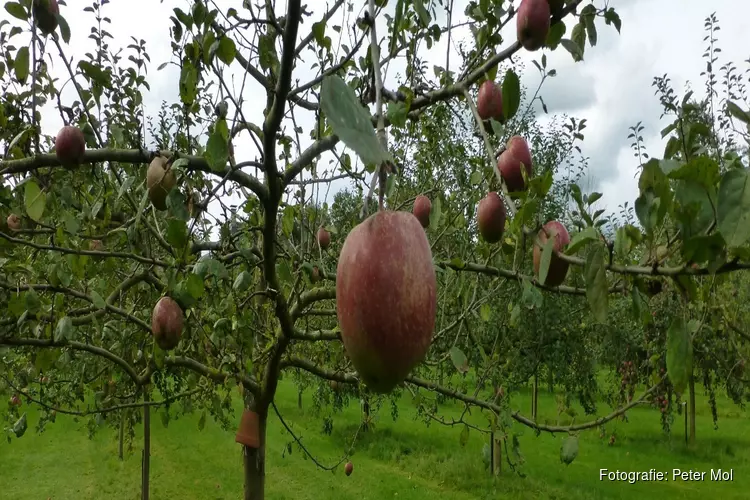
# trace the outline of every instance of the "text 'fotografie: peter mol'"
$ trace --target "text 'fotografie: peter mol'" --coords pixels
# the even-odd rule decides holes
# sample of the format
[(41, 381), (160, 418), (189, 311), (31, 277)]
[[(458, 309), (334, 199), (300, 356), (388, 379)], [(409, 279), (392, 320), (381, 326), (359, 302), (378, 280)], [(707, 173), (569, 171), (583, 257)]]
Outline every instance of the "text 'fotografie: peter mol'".
[(627, 471), (600, 469), (600, 481), (624, 481), (632, 484), (637, 482), (664, 481), (734, 481), (734, 475), (733, 469), (712, 469), (708, 472), (704, 471), (673, 469), (670, 471), (661, 471), (654, 469), (647, 471)]

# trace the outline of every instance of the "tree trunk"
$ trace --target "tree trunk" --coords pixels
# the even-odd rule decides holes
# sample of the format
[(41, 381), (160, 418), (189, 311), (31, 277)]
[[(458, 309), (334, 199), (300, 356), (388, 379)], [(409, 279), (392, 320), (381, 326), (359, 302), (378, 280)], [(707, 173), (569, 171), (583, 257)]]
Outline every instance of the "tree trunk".
[(548, 367), (548, 391), (550, 394), (554, 393), (554, 379), (553, 372), (551, 367)]
[(303, 406), (302, 393), (301, 389), (299, 392), (298, 390), (298, 409), (302, 410)]
[(244, 500), (264, 500), (265, 472), (265, 449), (267, 418), (267, 410), (259, 413), (259, 441), (260, 445), (258, 449), (243, 446), (244, 452)]
[(535, 372), (534, 376), (532, 392), (532, 410), (531, 408), (532, 415), (532, 419), (535, 420), (537, 419), (537, 413), (538, 391), (538, 374)]
[[(150, 462), (150, 406), (145, 404), (143, 408), (144, 440), (142, 455), (142, 500), (149, 500), (149, 484)], [(149, 389), (145, 388), (144, 391), (144, 403), (149, 403), (150, 397)]]
[(493, 475), (497, 476), (501, 475), (502, 469), (502, 449), (501, 440), (496, 438), (493, 433), (492, 442), (493, 451), (492, 449), (493, 465)]
[(362, 422), (365, 424), (361, 427), (363, 431), (367, 431), (370, 426), (370, 410), (369, 399), (366, 395), (362, 400)]
[(124, 459), (124, 455), (123, 451), (124, 447), (124, 439), (125, 417), (125, 413), (123, 410), (120, 415), (119, 438), (118, 452), (118, 456), (121, 461)]
[(693, 445), (695, 443), (696, 435), (696, 423), (695, 421), (696, 417), (695, 394), (695, 382), (692, 372), (689, 378), (689, 406), (688, 410), (689, 416), (689, 445)]

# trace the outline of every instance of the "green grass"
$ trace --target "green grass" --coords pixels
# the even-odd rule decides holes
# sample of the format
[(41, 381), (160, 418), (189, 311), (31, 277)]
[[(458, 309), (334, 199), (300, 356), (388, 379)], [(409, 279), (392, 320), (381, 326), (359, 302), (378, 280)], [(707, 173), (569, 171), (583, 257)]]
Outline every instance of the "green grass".
[[(568, 467), (559, 462), (559, 450), (563, 435), (536, 434), (527, 429), (520, 440), (525, 462), (523, 479), (509, 470), (506, 463), (499, 479), (490, 477), (482, 462), (482, 448), (487, 439), (473, 430), (465, 447), (459, 446), (460, 427), (447, 427), (434, 423), (428, 427), (414, 418), (415, 410), (406, 397), (401, 405), (399, 418), (393, 423), (387, 403), (381, 408), (375, 430), (360, 435), (353, 458), (354, 474), (346, 478), (341, 467), (334, 473), (319, 470), (296, 449), (283, 459), (281, 452), (290, 439), (273, 413), (269, 424), (267, 464), (267, 499), (358, 500), (446, 498), (450, 500), (503, 498), (534, 499), (645, 499), (700, 498), (713, 494), (724, 500), (748, 497), (750, 488), (750, 424), (746, 413), (722, 398), (719, 402), (719, 428), (714, 430), (706, 397), (698, 399), (697, 447), (689, 450), (684, 444), (682, 416), (678, 417), (670, 437), (663, 435), (657, 411), (643, 406), (628, 413), (628, 422), (608, 423), (605, 439), (595, 429), (581, 434), (579, 457)], [(105, 429), (89, 441), (83, 419), (77, 423), (71, 417), (61, 416), (42, 434), (35, 433), (36, 413), (24, 405), (30, 416), (28, 433), (10, 444), (0, 441), (0, 497), (4, 500), (35, 500), (138, 499), (140, 490), (140, 431), (135, 453), (118, 460), (116, 432)], [(152, 419), (151, 499), (238, 499), (242, 497), (242, 466), (240, 446), (234, 442), (234, 431), (224, 431), (209, 419), (202, 433), (197, 430), (197, 415), (170, 422), (166, 429), (156, 414)], [(298, 410), (295, 388), (286, 380), (281, 383), (276, 404), (309, 449), (324, 464), (336, 463), (359, 425), (359, 406), (356, 401), (335, 417), (332, 435), (322, 433), (322, 417), (313, 413), (311, 396), (306, 394), (302, 410)], [(599, 480), (599, 468), (627, 471), (669, 470), (669, 481), (632, 484)], [(704, 482), (672, 481), (672, 468), (707, 472)], [(539, 402), (540, 416), (553, 420), (556, 413), (555, 397), (541, 390)], [(708, 478), (711, 468), (734, 469), (734, 482), (711, 482)], [(514, 394), (514, 406), (528, 412), (529, 395)], [(454, 405), (444, 414), (459, 416), (461, 408)], [(615, 446), (607, 445), (610, 432), (617, 434)], [(475, 410), (472, 418), (481, 423), (483, 416)], [(234, 420), (239, 422), (239, 407)]]

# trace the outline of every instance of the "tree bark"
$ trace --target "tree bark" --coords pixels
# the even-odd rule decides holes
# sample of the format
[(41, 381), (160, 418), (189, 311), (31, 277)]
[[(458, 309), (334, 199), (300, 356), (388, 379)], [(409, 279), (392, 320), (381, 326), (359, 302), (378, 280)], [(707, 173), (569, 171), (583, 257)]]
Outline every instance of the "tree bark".
[(303, 406), (302, 390), (298, 391), (298, 409), (302, 410)]
[(244, 500), (264, 500), (265, 476), (265, 451), (267, 416), (267, 410), (259, 412), (259, 449), (243, 446), (244, 452)]
[(695, 394), (695, 382), (692, 372), (689, 378), (689, 406), (688, 410), (689, 416), (689, 445), (694, 445), (696, 438), (696, 423), (695, 421), (696, 417)]
[[(149, 485), (150, 463), (150, 406), (146, 404), (143, 408), (144, 438), (144, 444), (142, 454), (142, 500), (149, 500)], [(147, 387), (144, 391), (144, 403), (148, 403), (150, 396), (149, 390)]]
[(534, 376), (532, 392), (532, 406), (531, 411), (533, 420), (537, 420), (537, 413), (538, 391), (538, 373), (535, 373)]

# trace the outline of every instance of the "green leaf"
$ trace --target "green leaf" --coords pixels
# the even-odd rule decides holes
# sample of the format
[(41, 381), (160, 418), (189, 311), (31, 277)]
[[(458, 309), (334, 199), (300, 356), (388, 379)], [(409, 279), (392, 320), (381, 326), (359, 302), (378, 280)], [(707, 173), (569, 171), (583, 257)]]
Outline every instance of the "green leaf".
[(585, 267), (586, 287), (586, 293), (588, 301), (596, 322), (603, 323), (607, 322), (608, 302), (608, 288), (605, 263), (606, 253), (603, 246), (597, 245), (591, 249), (588, 255)]
[(229, 156), (229, 143), (217, 126), (214, 131), (209, 137), (204, 155), (203, 155), (210, 167), (215, 172), (223, 172), (226, 170), (226, 166)]
[(5, 9), (9, 14), (18, 19), (22, 21), (27, 21), (29, 17), (27, 12), (22, 5), (16, 2), (7, 2), (5, 5)]
[(580, 51), (581, 60), (585, 52), (586, 40), (586, 33), (585, 26), (583, 22), (578, 22), (574, 27), (571, 33), (571, 38), (572, 42), (576, 44)]
[(614, 9), (610, 7), (610, 8), (605, 11), (604, 15), (606, 24), (609, 25), (611, 24), (615, 26), (616, 30), (620, 33), (621, 25), (621, 21), (619, 16)]
[(71, 36), (70, 28), (65, 18), (61, 15), (57, 15), (60, 33), (63, 40), (65, 44), (69, 44)]
[(724, 174), (719, 187), (717, 213), (717, 227), (729, 247), (738, 247), (746, 243), (750, 237), (750, 177), (745, 169), (732, 169)]
[(55, 332), (54, 339), (57, 342), (64, 340), (70, 340), (73, 336), (75, 328), (72, 321), (72, 318), (68, 316), (63, 316), (58, 322), (56, 326)]
[(178, 249), (186, 248), (185, 247), (188, 241), (188, 228), (186, 222), (182, 220), (171, 218), (167, 220), (167, 228), (165, 238), (169, 244)]
[(185, 61), (182, 68), (179, 83), (180, 98), (182, 103), (189, 106), (193, 104), (197, 96), (198, 74), (197, 70), (189, 61)]
[(683, 319), (675, 316), (667, 332), (667, 350), (666, 354), (667, 374), (676, 392), (682, 394), (686, 387), (692, 374), (693, 351), (692, 346), (692, 339)]
[(463, 374), (468, 372), (468, 360), (466, 356), (460, 348), (455, 346), (450, 349), (449, 353), (452, 361), (454, 365), (459, 372)]
[(565, 251), (566, 255), (573, 255), (581, 248), (592, 242), (595, 242), (599, 240), (599, 235), (595, 227), (589, 226), (582, 231), (576, 233), (572, 236), (571, 241)]
[(568, 465), (574, 461), (578, 454), (579, 448), (579, 444), (577, 436), (568, 436), (563, 442), (560, 452), (560, 459), (562, 463)]
[(427, 28), (431, 21), (431, 17), (429, 13), (425, 8), (422, 0), (413, 0), (413, 5), (418, 16), (421, 22), (422, 27)]
[(516, 115), (520, 105), (520, 82), (516, 73), (512, 69), (507, 69), (502, 86), (502, 104), (504, 118), (507, 120)]
[(560, 40), (560, 44), (572, 55), (575, 62), (580, 62), (583, 58), (583, 53), (579, 47), (576, 43), (569, 39), (564, 39), (564, 38)]
[(746, 124), (750, 124), (750, 113), (740, 108), (736, 103), (731, 101), (727, 101), (727, 110), (730, 115), (736, 118)]
[(193, 299), (200, 299), (204, 295), (205, 291), (205, 286), (204, 282), (200, 277), (195, 274), (189, 274), (186, 280), (185, 287), (189, 294)]
[(492, 311), (491, 307), (489, 303), (485, 303), (481, 305), (480, 310), (480, 317), (482, 321), (487, 322), (490, 320), (491, 316), (491, 311)]
[(25, 84), (29, 73), (30, 62), (29, 59), (29, 46), (23, 46), (18, 49), (15, 60), (14, 65), (15, 74), (17, 79), (21, 84)]
[(235, 43), (233, 39), (227, 36), (223, 36), (220, 41), (217, 52), (218, 57), (224, 64), (229, 65), (234, 61), (237, 51)]
[(403, 102), (397, 101), (393, 101), (388, 104), (387, 113), (387, 117), (395, 127), (401, 128), (405, 126), (407, 119), (409, 109)]
[(523, 288), (521, 302), (529, 309), (540, 308), (543, 304), (543, 297), (540, 291), (536, 286), (532, 285), (528, 279), (523, 279)]
[(44, 213), (46, 205), (46, 194), (40, 189), (38, 184), (33, 180), (29, 180), (24, 187), (24, 203), (26, 211), (29, 217), (35, 221), (40, 222)]
[(552, 50), (555, 50), (560, 43), (562, 38), (566, 31), (566, 27), (565, 23), (561, 21), (558, 21), (551, 25), (551, 26), (546, 39), (545, 45)]
[(325, 35), (326, 23), (325, 19), (323, 20), (312, 24), (312, 33), (317, 44), (323, 47)]
[(23, 412), (23, 414), (14, 424), (12, 430), (17, 438), (21, 438), (25, 433), (28, 427), (27, 422), (27, 414)]
[(469, 436), (469, 429), (468, 425), (464, 425), (464, 426), (460, 435), (460, 445), (463, 447), (467, 444)]
[(545, 243), (542, 249), (541, 259), (538, 279), (540, 283), (545, 284), (548, 273), (551, 260), (553, 253), (553, 249), (555, 241), (555, 238), (549, 238)]
[(93, 290), (90, 293), (92, 300), (93, 305), (98, 309), (105, 309), (106, 307), (106, 303), (99, 293)]
[(385, 150), (376, 136), (371, 120), (370, 114), (359, 102), (353, 90), (340, 77), (334, 75), (323, 78), (320, 101), (323, 110), (335, 134), (349, 147), (357, 153), (365, 164), (376, 166), (391, 160), (391, 156)]
[(228, 273), (225, 266), (219, 261), (213, 258), (202, 258), (194, 265), (193, 273), (205, 280), (207, 277), (212, 276), (221, 279), (228, 277)]
[(238, 293), (246, 291), (252, 285), (253, 279), (252, 274), (248, 271), (242, 271), (237, 277), (234, 282), (233, 286), (233, 290)]
[(281, 260), (276, 266), (278, 276), (282, 283), (290, 283), (294, 280), (287, 260)]

